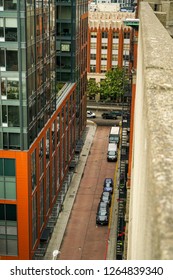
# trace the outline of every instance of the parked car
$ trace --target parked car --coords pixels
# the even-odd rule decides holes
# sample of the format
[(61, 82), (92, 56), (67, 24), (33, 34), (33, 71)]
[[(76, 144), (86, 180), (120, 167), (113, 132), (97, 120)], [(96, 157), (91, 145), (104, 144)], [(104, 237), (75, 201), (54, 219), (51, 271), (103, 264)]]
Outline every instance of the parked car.
[(113, 110), (109, 111), (102, 113), (102, 118), (105, 119), (117, 119), (117, 117), (121, 117), (122, 115), (122, 111), (120, 110), (118, 111)]
[(108, 213), (106, 209), (102, 209), (102, 208), (97, 212), (96, 219), (96, 224), (103, 225), (108, 225), (109, 219), (109, 211)]
[(97, 212), (102, 209), (106, 209), (107, 212), (109, 212), (109, 206), (107, 202), (100, 201), (98, 205)]
[(109, 193), (113, 194), (113, 186), (112, 186), (108, 183), (106, 183), (103, 188), (103, 191), (107, 192), (111, 192)]
[(111, 178), (105, 178), (104, 181), (104, 185), (105, 187), (108, 183), (112, 188), (114, 186), (113, 179)]
[(109, 207), (111, 206), (111, 199), (112, 197), (110, 192), (104, 191), (103, 190), (101, 197), (100, 196), (100, 201), (108, 203)]
[(91, 111), (87, 111), (87, 118), (96, 118), (95, 112), (94, 114), (92, 111)]

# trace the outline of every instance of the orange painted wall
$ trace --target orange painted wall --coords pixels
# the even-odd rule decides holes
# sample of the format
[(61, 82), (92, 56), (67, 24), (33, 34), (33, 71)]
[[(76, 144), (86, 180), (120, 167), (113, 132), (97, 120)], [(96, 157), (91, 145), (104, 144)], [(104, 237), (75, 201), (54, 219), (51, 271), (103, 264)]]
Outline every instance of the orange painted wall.
[(17, 222), (18, 230), (18, 256), (10, 257), (12, 256), (1, 256), (1, 259), (22, 259), (20, 260), (28, 259), (29, 255), (29, 229), (28, 216), (29, 212), (28, 205), (29, 205), (28, 200), (28, 154), (27, 152), (17, 151), (7, 151), (3, 150), (5, 151), (0, 151), (0, 158), (11, 158), (16, 159), (16, 191), (17, 189), (16, 196), (16, 201), (6, 200), (0, 200), (0, 203), (7, 204), (16, 204), (17, 206), (17, 218), (18, 224)]
[[(38, 151), (39, 143), (43, 136), (45, 137), (46, 132), (48, 128), (52, 126), (53, 121), (57, 118), (58, 113), (60, 113), (67, 100), (70, 96), (76, 89), (76, 83), (74, 85), (69, 93), (52, 117), (46, 125), (35, 141), (31, 147), (28, 151), (23, 151), (1, 150), (0, 153), (0, 158), (11, 158), (16, 159), (16, 190), (17, 188), (16, 200), (0, 200), (0, 203), (5, 204), (17, 204), (17, 214), (18, 236), (18, 256), (0, 256), (0, 260), (25, 260), (32, 259), (34, 252), (32, 249), (32, 195), (31, 178), (30, 176), (31, 172), (30, 167), (31, 155), (33, 151), (37, 148), (37, 158), (38, 156)], [(39, 229), (38, 232), (38, 240), (40, 235)], [(37, 202), (39, 199), (39, 191), (38, 195)], [(52, 170), (52, 166), (50, 162), (50, 167)], [(39, 211), (37, 211), (37, 215), (39, 215)], [(49, 207), (53, 207), (53, 203), (52, 205)], [(58, 191), (56, 196), (57, 198)], [(37, 242), (35, 245), (37, 245), (38, 241)], [(71, 122), (71, 118), (69, 121)], [(46, 176), (46, 174), (43, 175)]]

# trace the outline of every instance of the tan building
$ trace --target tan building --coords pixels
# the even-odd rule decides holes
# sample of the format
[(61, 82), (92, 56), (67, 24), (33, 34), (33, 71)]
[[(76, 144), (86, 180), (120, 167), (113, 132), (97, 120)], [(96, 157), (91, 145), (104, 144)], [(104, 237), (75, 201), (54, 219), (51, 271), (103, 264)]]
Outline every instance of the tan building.
[[(127, 209), (126, 216), (126, 231), (128, 235), (126, 240), (127, 244), (127, 257), (125, 251), (124, 259), (133, 260), (173, 260), (173, 209), (172, 205), (173, 181), (173, 147), (172, 140), (173, 136), (172, 132), (173, 106), (173, 78), (172, 74), (173, 68), (173, 42), (167, 31), (167, 24), (166, 30), (157, 18), (158, 14), (150, 8), (152, 7), (156, 8), (156, 6), (141, 2), (139, 6), (139, 20), (138, 49), (136, 79), (136, 89), (133, 95), (134, 111), (131, 115), (131, 120), (133, 132), (130, 130), (132, 141), (130, 144), (132, 152), (131, 157), (129, 157), (130, 171), (128, 175), (130, 183), (128, 187), (127, 203), (127, 207), (129, 206), (129, 214)], [(171, 17), (168, 16), (172, 13), (171, 2), (168, 1), (164, 3), (168, 8), (167, 18), (167, 22), (171, 23)]]

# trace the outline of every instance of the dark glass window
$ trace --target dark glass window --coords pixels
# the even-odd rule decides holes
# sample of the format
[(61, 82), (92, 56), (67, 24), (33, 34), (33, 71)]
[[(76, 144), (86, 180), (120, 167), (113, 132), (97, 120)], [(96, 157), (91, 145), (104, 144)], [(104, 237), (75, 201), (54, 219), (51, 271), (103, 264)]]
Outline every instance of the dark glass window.
[(17, 28), (15, 28), (9, 27), (11, 28), (7, 27), (5, 29), (5, 41), (17, 41)]
[(124, 39), (130, 39), (130, 32), (125, 32), (124, 35)]
[(4, 176), (15, 176), (15, 160), (13, 159), (4, 159)]
[(7, 50), (6, 53), (6, 70), (9, 71), (18, 71), (18, 51)]
[(3, 18), (0, 18), (0, 37), (3, 38), (4, 38), (4, 22)]
[(96, 72), (96, 66), (92, 65), (90, 67), (90, 72)]
[(118, 40), (119, 36), (119, 33), (117, 32), (113, 32), (113, 38), (117, 38)]
[(0, 220), (5, 220), (5, 213), (4, 208), (4, 204), (0, 204)]
[(108, 38), (108, 33), (106, 32), (102, 32), (102, 38)]
[(6, 220), (15, 221), (17, 220), (16, 209), (16, 205), (8, 204), (6, 206)]
[(0, 49), (0, 67), (5, 67), (5, 53), (4, 49)]
[(14, 1), (15, 0), (5, 0), (4, 3), (4, 9), (7, 10), (17, 10), (17, 0), (15, 4)]
[(16, 172), (15, 167), (15, 159), (0, 159), (0, 175), (3, 176), (15, 176)]
[(3, 159), (0, 159), (0, 176), (3, 176)]
[(0, 254), (5, 255), (17, 255), (18, 253), (18, 249), (17, 230), (17, 216), (16, 205), (10, 204), (0, 204), (0, 233), (1, 231), (0, 240)]
[(19, 107), (17, 106), (8, 106), (8, 126), (15, 127), (19, 127)]
[(32, 190), (34, 190), (36, 186), (36, 150), (34, 150), (31, 156), (31, 177), (32, 183), (31, 181), (32, 185)]
[(90, 59), (92, 60), (96, 60), (96, 54), (90, 54)]

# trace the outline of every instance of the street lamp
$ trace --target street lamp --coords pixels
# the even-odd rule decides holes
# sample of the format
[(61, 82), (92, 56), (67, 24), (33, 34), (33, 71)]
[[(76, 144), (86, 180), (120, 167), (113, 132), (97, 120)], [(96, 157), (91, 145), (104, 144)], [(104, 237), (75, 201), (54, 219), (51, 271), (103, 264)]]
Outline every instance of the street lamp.
[(57, 256), (61, 253), (59, 250), (54, 250), (52, 254), (53, 256), (53, 260), (56, 260)]

